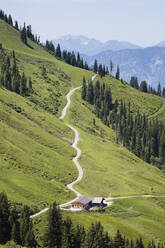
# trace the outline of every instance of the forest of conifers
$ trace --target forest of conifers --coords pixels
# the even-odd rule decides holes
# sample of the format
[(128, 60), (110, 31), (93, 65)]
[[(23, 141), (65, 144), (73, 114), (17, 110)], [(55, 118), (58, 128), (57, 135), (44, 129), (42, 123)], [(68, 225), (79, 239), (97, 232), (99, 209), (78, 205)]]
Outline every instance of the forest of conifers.
[(149, 163), (155, 164), (159, 169), (164, 169), (165, 157), (165, 129), (161, 122), (157, 120), (153, 120), (149, 121), (145, 115), (140, 113), (141, 112), (133, 113), (131, 110), (131, 104), (130, 102), (126, 104), (122, 99), (118, 100), (112, 101), (112, 97), (111, 90), (107, 83), (100, 83), (98, 79), (95, 84), (90, 80), (88, 85), (84, 77), (83, 81), (82, 94), (82, 99), (87, 101), (90, 104), (94, 105), (95, 112), (96, 116), (102, 120), (107, 126), (112, 126), (116, 133), (116, 143), (120, 142), (128, 149), (136, 155), (141, 158), (145, 161)]

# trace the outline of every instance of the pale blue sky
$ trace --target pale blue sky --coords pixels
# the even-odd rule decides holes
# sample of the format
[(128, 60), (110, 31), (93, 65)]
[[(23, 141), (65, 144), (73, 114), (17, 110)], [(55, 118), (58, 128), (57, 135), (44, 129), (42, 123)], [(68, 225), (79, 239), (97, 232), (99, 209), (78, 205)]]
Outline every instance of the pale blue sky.
[(42, 40), (49, 39), (56, 39), (63, 35), (69, 34), (76, 35), (83, 35), (103, 41), (115, 39), (127, 41), (143, 46), (151, 46), (165, 39), (165, 0), (88, 0), (1, 0), (0, 8), (9, 13), (18, 20), (21, 25), (24, 20), (27, 24), (31, 24), (34, 32), (36, 32), (41, 36)]

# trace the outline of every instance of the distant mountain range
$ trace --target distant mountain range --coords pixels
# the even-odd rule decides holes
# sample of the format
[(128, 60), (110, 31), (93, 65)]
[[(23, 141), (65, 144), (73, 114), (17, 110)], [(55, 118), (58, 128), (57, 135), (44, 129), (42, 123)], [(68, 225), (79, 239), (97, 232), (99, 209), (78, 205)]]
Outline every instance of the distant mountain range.
[(84, 36), (77, 36), (67, 35), (60, 38), (61, 39), (54, 40), (52, 41), (55, 46), (59, 43), (62, 49), (65, 49), (69, 51), (73, 51), (77, 52), (78, 51), (83, 54), (89, 55), (91, 56), (104, 51), (108, 50), (117, 51), (127, 49), (140, 49), (141, 47), (130, 43), (128, 42), (123, 42), (115, 40), (110, 40), (104, 43), (99, 41), (95, 39), (90, 39)]
[(94, 39), (90, 39), (84, 36), (76, 36), (66, 35), (57, 40), (52, 41), (56, 47), (59, 42), (62, 49), (66, 49), (69, 51), (80, 51), (81, 55), (88, 63), (91, 67), (93, 65), (95, 58), (100, 63), (110, 66), (110, 60), (112, 60), (114, 65), (113, 73), (115, 74), (117, 63), (120, 67), (121, 77), (125, 80), (129, 82), (131, 76), (138, 76), (139, 81), (146, 80), (150, 84), (155, 87), (156, 87), (159, 81), (165, 87), (165, 41), (163, 41), (153, 47), (143, 48), (139, 46), (132, 44), (128, 42), (122, 42), (115, 40), (111, 40), (103, 43)]
[(90, 56), (82, 55), (84, 59), (88, 62), (88, 64), (92, 66), (94, 64), (94, 60), (97, 59), (98, 63), (106, 64), (109, 68), (110, 62), (110, 60), (112, 60), (114, 65), (113, 74), (115, 74), (117, 64), (119, 64), (120, 68), (120, 74), (122, 78), (128, 82), (130, 81), (131, 76), (137, 76), (139, 80), (139, 82), (143, 80), (145, 80), (150, 84), (155, 87), (157, 86), (158, 82), (160, 82), (162, 86), (165, 86), (165, 48), (163, 47), (150, 47), (148, 48), (132, 50), (109, 51), (105, 51), (96, 55), (92, 56)]

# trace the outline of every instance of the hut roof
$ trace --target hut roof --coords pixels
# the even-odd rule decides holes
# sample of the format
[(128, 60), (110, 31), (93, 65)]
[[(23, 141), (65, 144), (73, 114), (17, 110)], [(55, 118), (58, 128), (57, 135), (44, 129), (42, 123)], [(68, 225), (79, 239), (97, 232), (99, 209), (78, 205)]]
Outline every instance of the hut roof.
[(99, 197), (95, 197), (92, 201), (93, 204), (101, 204), (104, 199), (105, 198)]
[[(85, 205), (92, 201), (94, 199), (92, 197), (80, 196), (79, 197), (75, 202), (79, 202)], [(73, 203), (74, 203), (74, 202), (73, 201)]]

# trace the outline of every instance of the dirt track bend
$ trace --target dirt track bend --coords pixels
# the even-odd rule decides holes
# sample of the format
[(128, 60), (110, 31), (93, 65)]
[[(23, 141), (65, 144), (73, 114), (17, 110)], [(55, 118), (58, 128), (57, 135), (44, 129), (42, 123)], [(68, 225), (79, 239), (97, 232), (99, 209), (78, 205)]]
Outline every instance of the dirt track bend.
[[(80, 138), (79, 137), (79, 133), (75, 128), (68, 124), (65, 124), (74, 132), (75, 136), (74, 141), (72, 145), (72, 146), (77, 152), (76, 158), (75, 156), (73, 159), (73, 161), (77, 168), (79, 174), (77, 179), (73, 182), (67, 185), (67, 187), (77, 195), (77, 197), (71, 201), (68, 202), (60, 205), (60, 208), (65, 206), (76, 200), (81, 194), (72, 187), (81, 180), (83, 176), (83, 171), (78, 161), (78, 160), (81, 155), (81, 151), (77, 146), (78, 143)], [(58, 118), (61, 120), (65, 118), (68, 109), (71, 103), (71, 99), (70, 99), (73, 93), (77, 90), (81, 88), (83, 86), (80, 86), (70, 90), (68, 94), (66, 95), (67, 103), (63, 110), (61, 116)], [(49, 209), (50, 208), (46, 208), (31, 216), (31, 218), (37, 217), (38, 216), (48, 211)], [(97, 75), (95, 75), (90, 79), (93, 81)]]
[[(74, 199), (66, 203), (60, 205), (60, 208), (64, 207), (76, 200), (81, 194), (73, 188), (74, 185), (80, 181), (83, 177), (83, 171), (78, 161), (78, 160), (81, 155), (81, 151), (77, 146), (77, 145), (79, 141), (79, 133), (75, 128), (68, 124), (65, 124), (74, 132), (75, 136), (74, 141), (72, 145), (72, 146), (77, 152), (76, 158), (75, 156), (73, 159), (73, 161), (77, 168), (79, 173), (78, 178), (73, 182), (66, 186), (78, 196)], [(154, 197), (159, 198), (164, 198), (165, 196), (143, 195), (138, 195), (136, 196), (130, 196), (112, 197), (106, 198), (104, 202), (109, 206), (112, 204), (112, 200), (119, 199), (125, 199), (143, 197), (150, 198)], [(61, 120), (64, 119), (64, 118), (71, 103), (71, 97), (74, 92), (82, 87), (83, 86), (80, 86), (70, 90), (68, 94), (66, 96), (67, 100), (67, 104), (66, 105), (62, 111), (62, 115), (58, 118)], [(46, 208), (31, 216), (31, 218), (37, 217), (38, 216), (48, 211), (49, 209), (50, 208)], [(97, 75), (95, 75), (92, 77), (92, 81), (94, 80)]]

